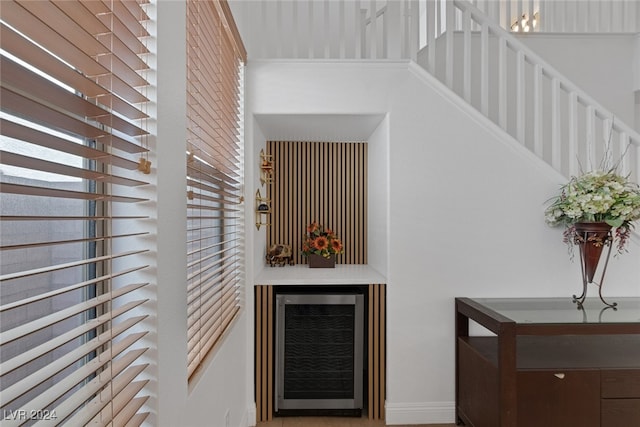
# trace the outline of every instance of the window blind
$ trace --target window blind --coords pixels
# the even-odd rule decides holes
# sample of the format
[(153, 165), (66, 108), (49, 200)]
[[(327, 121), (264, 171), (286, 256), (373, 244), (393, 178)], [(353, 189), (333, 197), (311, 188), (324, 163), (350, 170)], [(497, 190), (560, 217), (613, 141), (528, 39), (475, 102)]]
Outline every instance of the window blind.
[(246, 56), (227, 3), (219, 0), (213, 1), (187, 0), (187, 154), (187, 237), (188, 275), (187, 279), (188, 311), (188, 372), (190, 379), (211, 350), (230, 327), (241, 309), (243, 296), (241, 285), (243, 262), (242, 180), (243, 172), (243, 64)]
[(143, 409), (146, 363), (140, 360), (145, 351), (144, 275), (147, 232), (142, 225), (147, 217), (141, 207), (147, 200), (143, 194), (150, 169), (146, 124), (147, 85), (147, 1), (3, 0), (0, 12), (0, 235), (0, 402), (4, 425), (140, 425), (147, 416)]

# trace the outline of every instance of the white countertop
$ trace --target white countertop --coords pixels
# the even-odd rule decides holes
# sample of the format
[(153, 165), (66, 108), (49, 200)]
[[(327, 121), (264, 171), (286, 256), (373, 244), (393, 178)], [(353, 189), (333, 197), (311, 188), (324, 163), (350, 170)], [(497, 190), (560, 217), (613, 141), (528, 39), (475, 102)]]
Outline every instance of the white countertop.
[(335, 268), (309, 268), (307, 264), (291, 266), (265, 266), (263, 270), (258, 274), (255, 280), (255, 285), (352, 285), (375, 284), (386, 284), (386, 278), (371, 267), (367, 265), (350, 264), (336, 265)]

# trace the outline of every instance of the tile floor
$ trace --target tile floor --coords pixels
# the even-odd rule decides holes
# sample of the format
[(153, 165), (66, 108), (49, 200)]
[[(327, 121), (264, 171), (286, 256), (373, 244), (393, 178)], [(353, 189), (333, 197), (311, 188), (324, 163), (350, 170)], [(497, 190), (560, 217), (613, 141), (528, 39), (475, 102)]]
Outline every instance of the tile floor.
[[(278, 417), (270, 421), (257, 423), (257, 427), (385, 427), (384, 421), (373, 421), (366, 418), (342, 417)], [(431, 424), (429, 425), (395, 426), (398, 427), (455, 427), (455, 424)]]

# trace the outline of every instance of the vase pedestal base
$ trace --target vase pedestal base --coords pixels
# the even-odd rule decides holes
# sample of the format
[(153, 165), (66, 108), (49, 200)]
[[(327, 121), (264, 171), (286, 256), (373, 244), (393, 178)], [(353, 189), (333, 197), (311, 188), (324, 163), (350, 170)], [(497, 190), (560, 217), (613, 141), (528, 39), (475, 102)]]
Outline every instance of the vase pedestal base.
[[(615, 309), (617, 302), (610, 303), (604, 300), (602, 293), (602, 287), (611, 252), (613, 240), (611, 234), (611, 226), (603, 222), (595, 223), (575, 223), (575, 232), (574, 243), (578, 245), (580, 251), (581, 267), (583, 283), (582, 294), (579, 296), (573, 295), (573, 302), (577, 304), (579, 309), (581, 309), (587, 294), (587, 284), (592, 283), (598, 286), (600, 300), (607, 306)], [(603, 266), (599, 283), (593, 281), (598, 264), (602, 253), (606, 246), (607, 252), (605, 262)]]

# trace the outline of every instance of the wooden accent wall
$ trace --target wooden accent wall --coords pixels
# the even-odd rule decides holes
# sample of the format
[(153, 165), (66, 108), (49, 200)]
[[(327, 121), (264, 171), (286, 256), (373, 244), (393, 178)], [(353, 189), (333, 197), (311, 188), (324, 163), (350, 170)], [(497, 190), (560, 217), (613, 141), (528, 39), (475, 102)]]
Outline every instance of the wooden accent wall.
[(272, 286), (255, 286), (255, 383), (256, 417), (258, 422), (272, 420), (274, 411), (274, 357), (275, 353), (274, 348), (274, 306), (273, 302), (274, 294)]
[(367, 363), (368, 369), (368, 418), (374, 420), (385, 419), (386, 361), (386, 286), (383, 284), (369, 284), (368, 315), (368, 359)]
[(301, 246), (307, 225), (314, 221), (334, 230), (344, 243), (345, 253), (337, 258), (337, 263), (348, 264), (367, 264), (367, 142), (314, 142), (268, 141), (266, 153), (273, 156), (274, 166), (273, 184), (268, 185), (267, 197), (272, 200), (272, 226), (268, 227), (267, 246), (278, 243), (291, 245), (296, 264), (306, 263), (306, 259), (300, 255)]
[[(267, 285), (256, 285), (255, 290), (255, 386), (256, 414), (257, 422), (265, 422), (274, 418), (274, 398), (275, 394), (274, 383), (275, 350), (274, 321), (275, 311), (273, 286)], [(366, 404), (369, 419), (376, 420), (384, 420), (385, 416), (386, 384), (386, 284), (369, 284), (368, 289), (368, 306), (366, 310), (367, 318), (365, 322), (368, 346), (367, 351), (368, 359), (363, 362), (367, 368), (367, 391), (363, 399)]]

